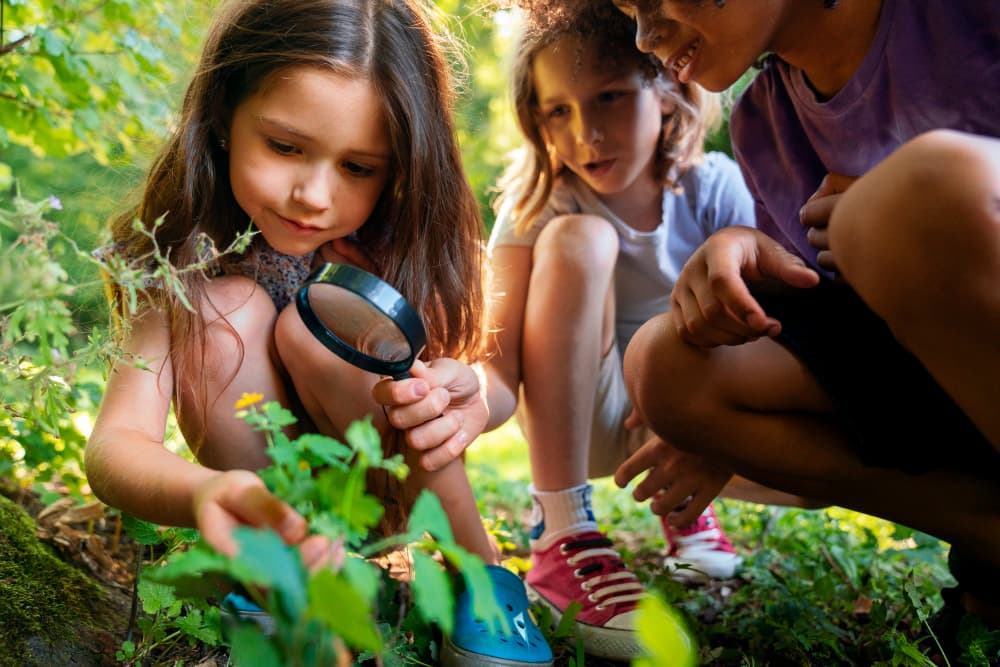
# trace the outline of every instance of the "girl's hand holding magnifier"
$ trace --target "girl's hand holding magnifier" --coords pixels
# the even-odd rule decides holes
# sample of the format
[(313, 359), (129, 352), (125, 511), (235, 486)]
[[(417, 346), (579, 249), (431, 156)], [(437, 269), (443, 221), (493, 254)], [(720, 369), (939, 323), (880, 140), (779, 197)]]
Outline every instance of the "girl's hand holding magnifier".
[(482, 392), (480, 379), (474, 368), (453, 359), (443, 358), (426, 363), (416, 360), (410, 369), (411, 378), (400, 380), (385, 379), (376, 384), (372, 391), (375, 400), (385, 406), (388, 419), (395, 428), (405, 431), (405, 439), (409, 446), (423, 452), (420, 461), (425, 470), (436, 471), (461, 455), (470, 442), (482, 432), (489, 418), (489, 410)]

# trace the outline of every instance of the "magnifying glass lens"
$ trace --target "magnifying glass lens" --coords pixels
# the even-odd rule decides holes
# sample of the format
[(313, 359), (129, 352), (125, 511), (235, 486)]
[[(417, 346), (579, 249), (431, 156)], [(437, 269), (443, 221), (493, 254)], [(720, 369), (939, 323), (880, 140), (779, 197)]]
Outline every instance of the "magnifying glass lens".
[(420, 316), (410, 303), (389, 284), (371, 273), (349, 265), (326, 263), (314, 271), (297, 292), (295, 302), (299, 313), (310, 332), (327, 348), (345, 360), (369, 372), (391, 376), (397, 380), (409, 377), (409, 368), (425, 346), (426, 335)]
[(387, 362), (400, 362), (408, 359), (414, 354), (410, 343), (394, 321), (365, 298), (348, 289), (328, 283), (313, 283), (308, 287), (307, 298), (311, 309), (321, 323), (333, 334), (359, 352), (372, 358)]

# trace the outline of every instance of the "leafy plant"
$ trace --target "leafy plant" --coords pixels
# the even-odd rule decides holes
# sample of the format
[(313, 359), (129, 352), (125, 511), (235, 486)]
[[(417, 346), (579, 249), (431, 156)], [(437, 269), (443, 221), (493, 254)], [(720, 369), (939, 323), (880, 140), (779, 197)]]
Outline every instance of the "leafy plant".
[[(424, 491), (414, 503), (405, 533), (372, 541), (369, 535), (382, 516), (382, 504), (364, 490), (367, 472), (378, 468), (403, 478), (408, 471), (399, 454), (386, 458), (370, 418), (350, 425), (345, 435), (346, 444), (314, 433), (290, 440), (281, 429), (294, 421), (292, 414), (274, 402), (251, 407), (260, 397), (248, 395), (241, 403), (240, 416), (266, 434), (272, 465), (259, 473), (270, 489), (307, 518), (311, 532), (325, 536), (344, 550), (335, 565), (308, 573), (296, 548), (286, 546), (274, 532), (243, 527), (235, 532), (240, 554), (229, 559), (200, 542), (190, 549), (170, 556), (166, 564), (146, 576), (176, 590), (176, 599), (208, 600), (219, 593), (219, 580), (237, 581), (274, 620), (274, 635), (267, 635), (254, 623), (236, 623), (231, 630), (234, 662), (245, 665), (323, 665), (356, 654), (404, 657), (422, 649), (433, 653), (422, 658), (435, 659), (431, 624), (448, 634), (453, 627), (455, 590), (451, 574), (436, 557), (462, 575), (462, 583), (471, 593), (474, 613), (493, 627), (504, 629), (505, 621), (493, 597), (491, 583), (483, 562), (456, 544), (442, 506), (434, 495)], [(406, 548), (412, 563), (412, 584), (406, 594), (373, 559), (388, 549)], [(399, 605), (399, 595), (413, 600)], [(381, 594), (392, 590), (394, 601)], [(165, 608), (163, 601), (149, 607)]]
[[(231, 247), (217, 251), (205, 245), (204, 260), (177, 270), (155, 244), (149, 255), (128, 260), (110, 253), (99, 260), (83, 250), (50, 217), (61, 209), (61, 203), (55, 196), (32, 202), (16, 191), (9, 208), (0, 207), (0, 271), (0, 417), (0, 475), (11, 477), (26, 485), (58, 479), (79, 495), (85, 481), (81, 462), (91, 421), (103, 389), (103, 371), (113, 361), (125, 357), (105, 328), (85, 335), (78, 330), (70, 304), (76, 291), (101, 284), (101, 271), (123, 288), (126, 312), (133, 313), (151, 284), (171, 289), (185, 303), (180, 273), (205, 271), (217, 255), (244, 250), (252, 234), (240, 234)], [(87, 266), (90, 275), (72, 275), (64, 268), (71, 257)], [(123, 360), (142, 366), (142, 359)], [(152, 239), (158, 220), (152, 230), (144, 230)]]

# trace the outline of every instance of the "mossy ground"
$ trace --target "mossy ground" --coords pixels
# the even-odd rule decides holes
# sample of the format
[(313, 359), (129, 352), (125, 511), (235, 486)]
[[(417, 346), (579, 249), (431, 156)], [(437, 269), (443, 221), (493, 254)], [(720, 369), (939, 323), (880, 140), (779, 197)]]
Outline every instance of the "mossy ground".
[(31, 646), (61, 644), (74, 639), (79, 633), (79, 628), (97, 623), (95, 610), (104, 593), (100, 587), (78, 570), (62, 561), (51, 548), (38, 540), (35, 533), (35, 523), (18, 505), (0, 495), (0, 666), (38, 663), (38, 656), (33, 655)]

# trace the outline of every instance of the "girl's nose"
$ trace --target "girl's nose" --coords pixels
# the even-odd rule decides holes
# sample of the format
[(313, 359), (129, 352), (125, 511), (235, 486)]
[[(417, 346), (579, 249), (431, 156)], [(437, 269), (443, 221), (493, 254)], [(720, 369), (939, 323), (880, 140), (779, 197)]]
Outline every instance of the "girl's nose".
[(301, 173), (291, 192), (293, 200), (312, 210), (325, 210), (332, 205), (333, 191), (332, 179), (328, 169), (321, 167), (312, 167)]
[(601, 143), (604, 139), (604, 135), (603, 131), (596, 123), (592, 122), (585, 118), (580, 118), (579, 125), (576, 134), (578, 146), (595, 146)]

